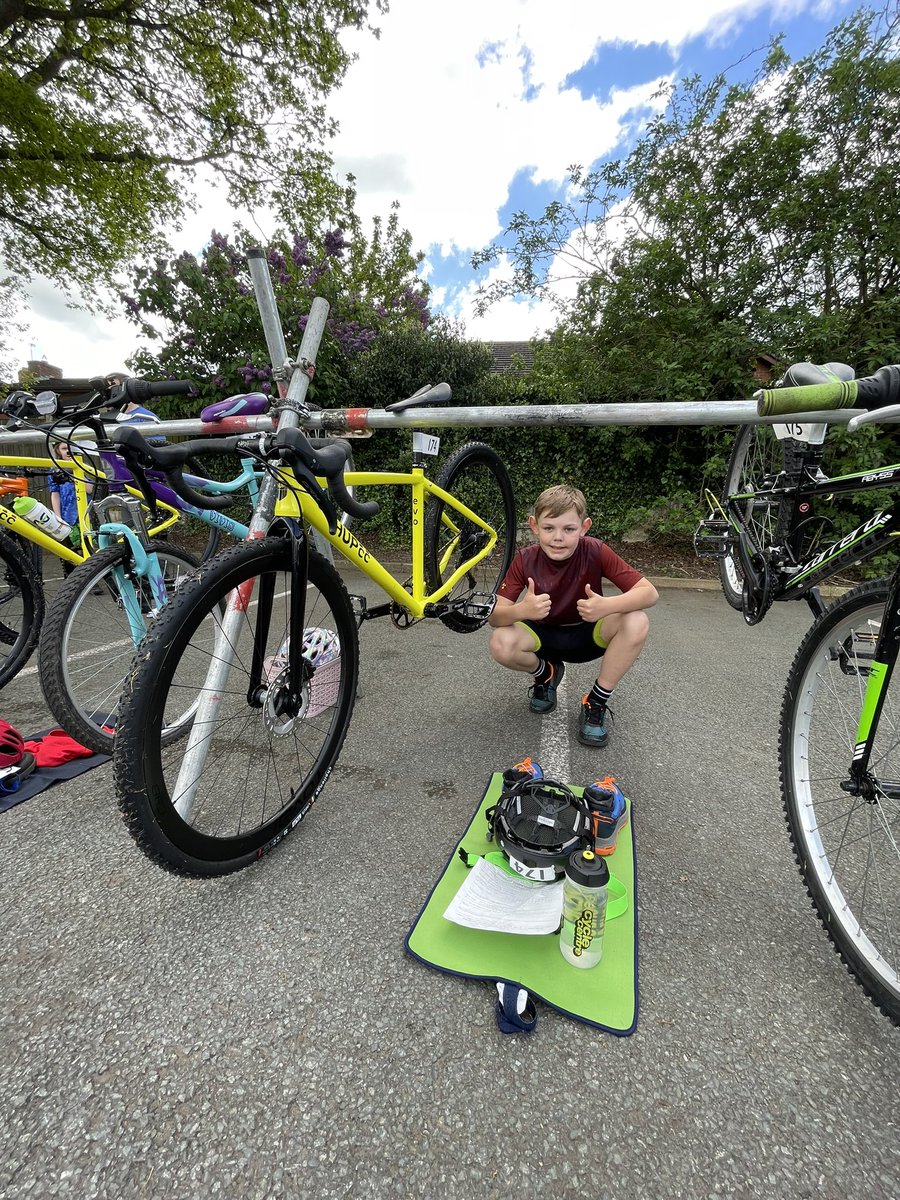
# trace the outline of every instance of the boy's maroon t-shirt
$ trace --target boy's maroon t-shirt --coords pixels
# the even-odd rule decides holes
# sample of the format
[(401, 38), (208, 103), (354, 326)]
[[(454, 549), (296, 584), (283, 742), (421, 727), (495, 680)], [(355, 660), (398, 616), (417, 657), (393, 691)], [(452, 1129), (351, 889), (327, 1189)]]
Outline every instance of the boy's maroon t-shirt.
[(552, 598), (550, 615), (541, 623), (558, 625), (575, 624), (581, 621), (576, 605), (578, 600), (585, 598), (588, 582), (595, 593), (602, 594), (603, 578), (607, 579), (621, 592), (627, 592), (643, 579), (643, 575), (628, 564), (599, 539), (585, 536), (580, 541), (574, 554), (563, 562), (557, 562), (547, 558), (538, 542), (519, 550), (496, 594), (515, 603), (527, 588), (529, 578), (533, 579), (536, 594), (547, 593)]

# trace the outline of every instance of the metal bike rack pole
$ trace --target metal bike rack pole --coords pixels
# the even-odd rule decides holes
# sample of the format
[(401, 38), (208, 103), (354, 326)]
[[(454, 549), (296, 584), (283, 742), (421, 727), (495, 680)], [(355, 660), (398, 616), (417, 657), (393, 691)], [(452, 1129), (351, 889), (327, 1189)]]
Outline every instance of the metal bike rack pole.
[[(283, 368), (288, 360), (288, 353), (266, 258), (261, 248), (252, 248), (247, 255), (248, 265), (271, 363), (276, 370)], [(286, 388), (280, 389), (282, 396)]]
[[(301, 370), (292, 369), (267, 261), (261, 248), (254, 248), (247, 253), (248, 265), (270, 359), (276, 374), (276, 380), (286, 369), (289, 373), (289, 387), (278, 379), (279, 395), (291, 403), (303, 405), (311, 377)], [(300, 358), (314, 362), (325, 326), (329, 309), (327, 302), (317, 296), (313, 301), (301, 344)], [(333, 564), (333, 552), (331, 546), (317, 530), (311, 530), (313, 541), (320, 554)], [(290, 412), (290, 420), (286, 415), (282, 424), (295, 426), (299, 423), (295, 413)]]
[[(663, 402), (560, 405), (492, 406), (445, 408), (426, 407), (393, 413), (380, 409), (339, 409), (313, 411), (303, 422), (304, 429), (337, 434), (371, 430), (447, 428), (453, 427), (620, 426), (701, 426), (766, 425), (790, 423), (791, 417), (758, 417), (755, 401), (668, 403)], [(213, 436), (246, 432), (270, 431), (275, 426), (269, 416), (227, 418), (213, 425), (205, 424), (197, 418), (159, 422), (152, 426), (153, 431), (177, 437)], [(859, 408), (805, 413), (794, 419), (844, 425), (864, 411)], [(34, 430), (20, 433), (0, 433), (0, 448), (34, 440)], [(70, 431), (59, 430), (69, 436), (88, 437), (90, 429), (79, 427)]]

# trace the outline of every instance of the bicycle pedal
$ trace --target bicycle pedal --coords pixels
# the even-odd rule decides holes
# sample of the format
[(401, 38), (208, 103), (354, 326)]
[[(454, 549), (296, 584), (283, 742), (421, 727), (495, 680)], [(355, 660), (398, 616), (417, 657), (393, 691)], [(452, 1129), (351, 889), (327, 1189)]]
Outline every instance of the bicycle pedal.
[(367, 598), (359, 594), (349, 593), (349, 597), (353, 614), (358, 625), (365, 618), (368, 607)]
[(700, 523), (694, 533), (693, 544), (697, 557), (723, 558), (730, 554), (732, 549), (732, 528), (726, 520), (714, 517), (710, 517)]
[(496, 602), (496, 596), (491, 593), (473, 593), (468, 596), (463, 604), (454, 610), (465, 616), (473, 619), (485, 621), (489, 618), (494, 609)]

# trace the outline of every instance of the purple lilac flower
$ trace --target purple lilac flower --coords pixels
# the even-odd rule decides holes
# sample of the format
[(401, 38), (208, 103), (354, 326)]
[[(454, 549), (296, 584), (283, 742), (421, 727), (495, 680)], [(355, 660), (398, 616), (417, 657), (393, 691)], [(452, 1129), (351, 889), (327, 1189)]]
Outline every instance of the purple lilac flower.
[(291, 256), (293, 262), (296, 267), (310, 266), (311, 260), (308, 251), (308, 244), (306, 238), (299, 234), (297, 234), (294, 239)]
[(344, 250), (348, 247), (350, 243), (344, 239), (342, 231), (339, 227), (338, 229), (327, 232), (324, 239), (324, 249), (327, 256), (337, 258), (341, 257)]

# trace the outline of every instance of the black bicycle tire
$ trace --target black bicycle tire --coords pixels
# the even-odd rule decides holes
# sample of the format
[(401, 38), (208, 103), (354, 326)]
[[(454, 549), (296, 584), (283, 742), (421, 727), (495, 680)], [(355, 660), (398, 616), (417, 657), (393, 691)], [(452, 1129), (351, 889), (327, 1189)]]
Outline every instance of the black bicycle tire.
[[(495, 594), (508, 570), (516, 549), (516, 506), (512, 480), (500, 456), (488, 445), (478, 442), (469, 442), (458, 448), (445, 463), (436, 482), (444, 491), (454, 494), (463, 473), (473, 468), (486, 467), (498, 484), (503, 504), (504, 527), (499, 541), (502, 547), (500, 557), (491, 567), (491, 577), (485, 581), (484, 591)], [(426, 580), (430, 591), (435, 592), (441, 583), (438, 561), (439, 533), (445, 504), (435, 496), (430, 496), (426, 508), (424, 535), (424, 560)], [(482, 627), (487, 618), (472, 618), (456, 612), (449, 612), (441, 615), (442, 623), (455, 632), (472, 632)], [(491, 514), (480, 514), (486, 521), (491, 519)]]
[[(17, 539), (0, 530), (0, 648), (8, 644), (13, 647), (5, 658), (0, 658), (0, 688), (5, 687), (28, 662), (37, 646), (45, 613), (45, 596), (41, 578), (31, 558), (20, 545)], [(23, 607), (21, 631), (3, 621), (6, 605), (13, 599), (13, 593), (20, 595)], [(12, 634), (15, 638), (11, 643), (7, 640)]]
[[(340, 681), (321, 751), (299, 785), (291, 784), (290, 800), (273, 816), (251, 830), (219, 838), (192, 828), (175, 810), (168, 790), (157, 733), (171, 682), (196, 630), (230, 591), (268, 571), (290, 570), (291, 542), (285, 538), (271, 537), (234, 545), (203, 566), (166, 608), (144, 641), (123, 693), (114, 756), (118, 803), (128, 829), (143, 852), (158, 865), (175, 874), (194, 876), (222, 875), (245, 868), (281, 841), (308, 813), (330, 773), (345, 738), (354, 705), (358, 672), (357, 629), (347, 591), (334, 568), (313, 550), (309, 552), (309, 585), (322, 596), (335, 624), (341, 647)], [(263, 732), (259, 709), (252, 709), (256, 732)]]
[[(721, 501), (724, 509), (729, 497), (759, 483), (755, 480), (748, 485), (742, 476), (753, 445), (761, 438), (774, 438), (771, 427), (762, 425), (743, 425), (738, 428), (729, 458)], [(725, 600), (734, 610), (741, 611), (743, 606), (743, 575), (736, 552), (718, 560), (720, 582)], [(773, 530), (780, 529), (783, 516), (782, 507), (785, 502), (778, 500), (769, 505), (774, 511), (771, 523)], [(781, 457), (780, 469), (787, 469), (788, 463), (784, 442), (778, 441)]]
[[(893, 930), (880, 943), (872, 942), (873, 927), (858, 914), (857, 899), (864, 904), (867, 890), (854, 881), (849, 900), (844, 890), (856, 865), (840, 862), (862, 848), (861, 860), (866, 874), (877, 864), (878, 847), (871, 840), (879, 832), (879, 821), (872, 822), (871, 805), (850, 795), (820, 773), (820, 761), (827, 761), (831, 770), (844, 770), (853, 756), (862, 680), (850, 661), (831, 654), (830, 650), (847, 644), (839, 634), (853, 625), (856, 615), (882, 613), (888, 596), (888, 580), (882, 579), (864, 583), (834, 602), (817, 620), (801, 642), (790, 671), (782, 704), (779, 738), (779, 765), (784, 811), (794, 855), (811, 902), (837, 953), (868, 996), (894, 1023), (900, 1024), (900, 988), (876, 968), (880, 960), (895, 978), (899, 964), (866, 950), (893, 941)], [(848, 703), (846, 743), (836, 755), (830, 745), (841, 724), (827, 711), (820, 726), (815, 725), (817, 697), (821, 691), (824, 704), (835, 705), (837, 673), (850, 678), (848, 697), (856, 700), (855, 718)], [(892, 838), (885, 839), (894, 855), (896, 869), (900, 874), (900, 858)], [(819, 672), (829, 672), (824, 687), (813, 679), (817, 663)], [(827, 753), (819, 760), (818, 738), (826, 735)], [(812, 795), (813, 781), (823, 798), (819, 805)], [(889, 701), (882, 713), (882, 721), (893, 708)], [(894, 745), (897, 739), (892, 729), (888, 743)], [(894, 803), (885, 796), (878, 804)], [(863, 845), (867, 826), (869, 845)], [(900, 672), (892, 677), (900, 685)]]
[(209, 529), (208, 537), (200, 556), (200, 561), (205, 562), (214, 556), (219, 550), (221, 543), (221, 530), (211, 526)]
[[(129, 560), (131, 552), (127, 543), (122, 542), (99, 551), (73, 570), (48, 606), (39, 643), (39, 680), (45, 701), (56, 721), (74, 739), (97, 753), (112, 755), (115, 735), (91, 719), (83, 703), (75, 695), (75, 686), (70, 674), (70, 665), (75, 660), (70, 648), (72, 623), (77, 619), (94, 588), (104, 586), (103, 581), (115, 567)], [(159, 555), (168, 560), (176, 560), (191, 572), (198, 566), (197, 558), (180, 547), (160, 541), (155, 547)], [(94, 709), (99, 720), (113, 714)], [(133, 653), (133, 646), (124, 657), (129, 666)], [(176, 728), (165, 740), (172, 740), (180, 734)]]

